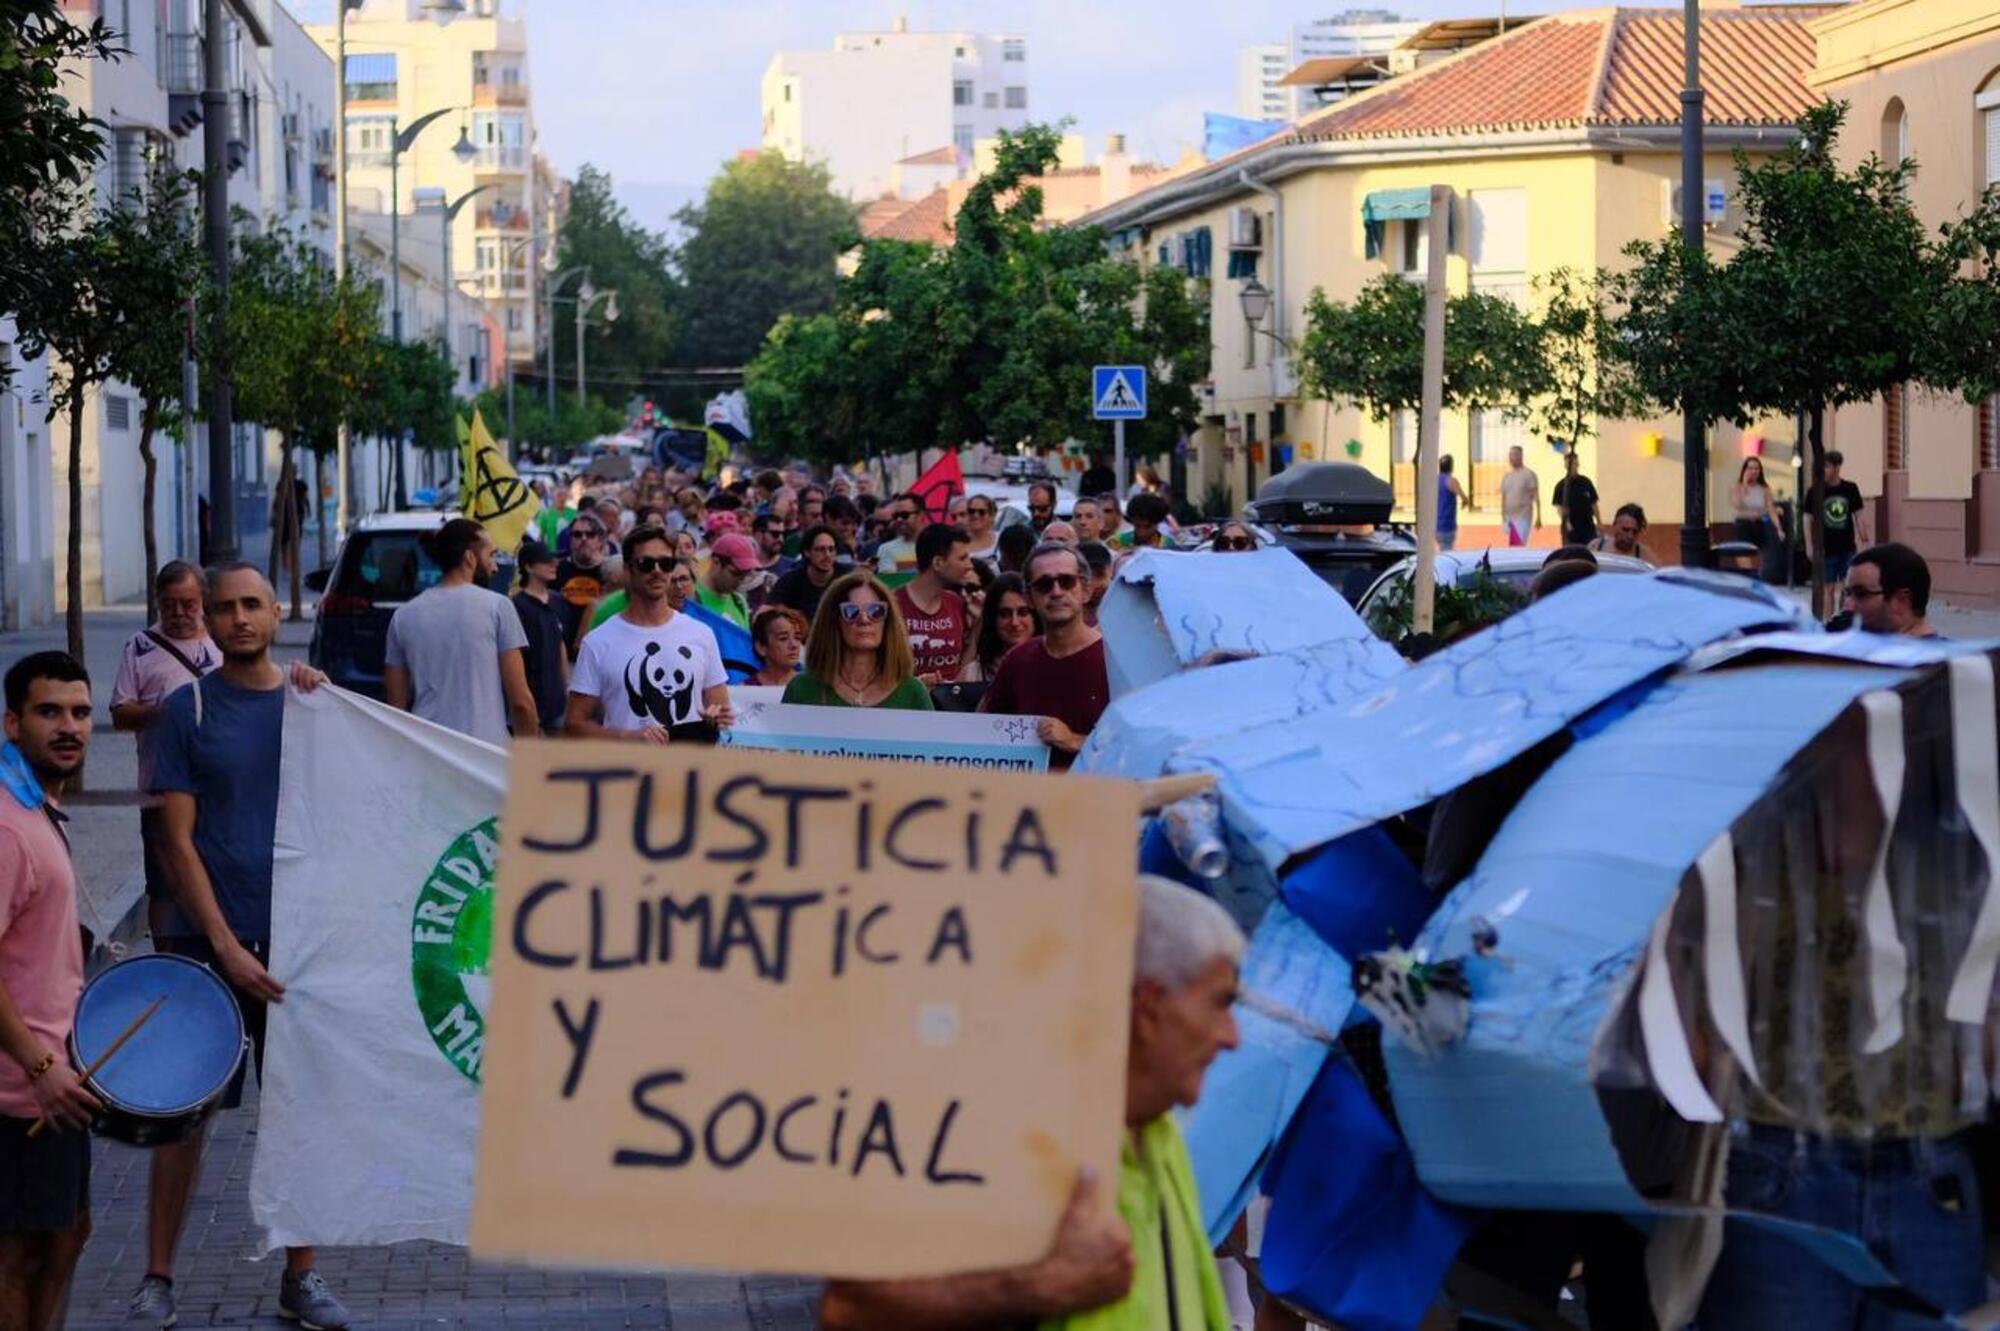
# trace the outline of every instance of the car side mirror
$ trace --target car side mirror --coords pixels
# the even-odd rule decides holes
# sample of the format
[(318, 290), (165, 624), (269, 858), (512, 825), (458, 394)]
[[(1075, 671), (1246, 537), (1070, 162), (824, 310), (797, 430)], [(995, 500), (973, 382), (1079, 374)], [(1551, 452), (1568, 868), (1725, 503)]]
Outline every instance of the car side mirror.
[(321, 568), (308, 573), (304, 577), (303, 582), (308, 589), (316, 593), (324, 593), (330, 579), (331, 568)]

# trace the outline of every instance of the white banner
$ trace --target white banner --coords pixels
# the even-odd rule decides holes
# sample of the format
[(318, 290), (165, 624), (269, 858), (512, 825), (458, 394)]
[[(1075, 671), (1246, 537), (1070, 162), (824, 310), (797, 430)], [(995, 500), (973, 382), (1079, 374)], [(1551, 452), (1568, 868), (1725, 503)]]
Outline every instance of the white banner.
[(1038, 718), (1006, 715), (795, 705), (770, 702), (749, 696), (777, 690), (731, 688), (734, 724), (722, 733), (724, 745), (960, 767), (1039, 772), (1048, 770), (1048, 750), (1038, 737)]
[(380, 1245), (414, 1239), (466, 1243), (479, 1108), (494, 864), (506, 775), (504, 751), (331, 687), (287, 697), (274, 865), (271, 970), (288, 991), (272, 1008), (251, 1187), (252, 1216), (267, 1230), (267, 1246)]

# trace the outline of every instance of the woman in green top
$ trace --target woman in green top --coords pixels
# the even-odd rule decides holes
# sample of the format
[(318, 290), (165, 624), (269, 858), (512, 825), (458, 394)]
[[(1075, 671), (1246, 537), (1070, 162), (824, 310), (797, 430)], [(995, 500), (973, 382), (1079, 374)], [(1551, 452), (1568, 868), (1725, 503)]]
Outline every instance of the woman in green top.
[(787, 684), (782, 702), (792, 704), (934, 710), (928, 690), (915, 678), (914, 659), (905, 625), (884, 585), (868, 570), (856, 570), (834, 581), (823, 596), (807, 641), (804, 672)]

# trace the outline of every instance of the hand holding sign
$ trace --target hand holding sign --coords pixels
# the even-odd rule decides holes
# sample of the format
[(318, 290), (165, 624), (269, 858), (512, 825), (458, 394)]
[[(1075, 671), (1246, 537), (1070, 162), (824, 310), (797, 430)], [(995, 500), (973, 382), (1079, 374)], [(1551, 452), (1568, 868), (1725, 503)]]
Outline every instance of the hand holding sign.
[[(1080, 1166), (1108, 1176), (1118, 1157), (1135, 900), (1131, 839), (1104, 830), (1136, 826), (1136, 790), (1126, 783), (866, 764), (718, 749), (529, 742), (515, 745), (500, 871), (473, 1245), (481, 1256), (623, 1267), (700, 1266), (883, 1279), (1034, 1263), (1048, 1254)], [(1105, 1268), (1087, 1243), (1077, 1272)]]

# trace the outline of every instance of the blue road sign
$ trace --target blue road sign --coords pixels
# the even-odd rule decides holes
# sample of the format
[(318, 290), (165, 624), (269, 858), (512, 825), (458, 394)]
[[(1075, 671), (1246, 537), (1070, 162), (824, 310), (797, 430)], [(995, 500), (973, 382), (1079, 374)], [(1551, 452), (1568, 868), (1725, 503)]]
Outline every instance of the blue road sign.
[(1093, 367), (1093, 416), (1100, 420), (1140, 420), (1146, 417), (1147, 380), (1144, 366), (1107, 365)]

